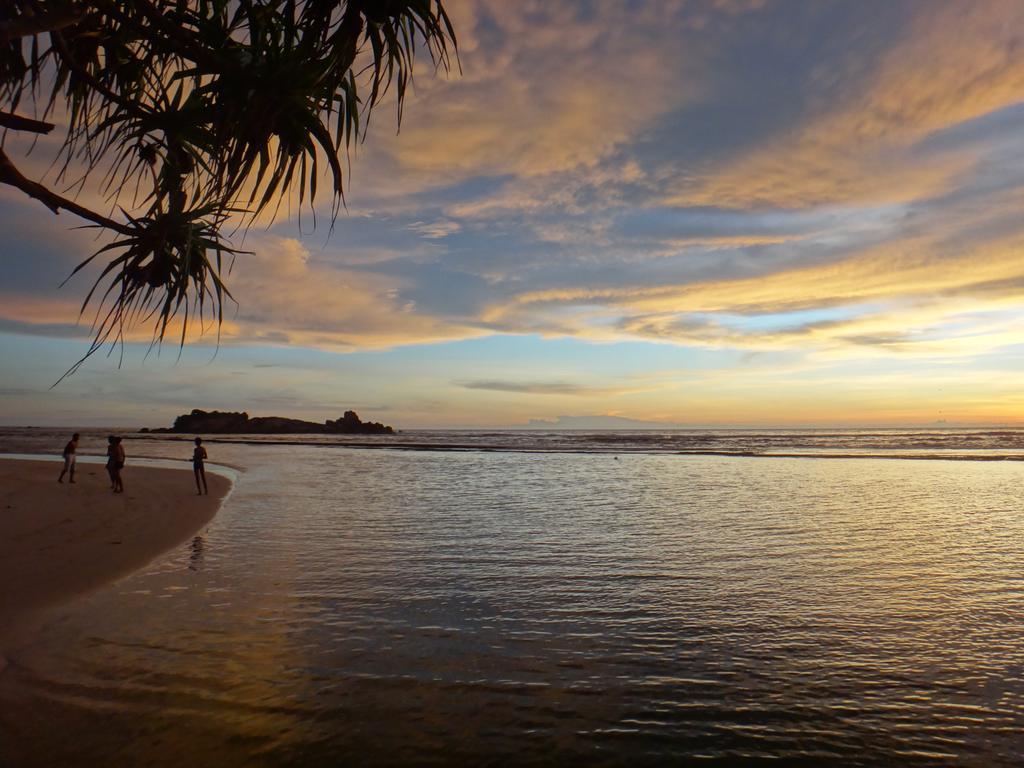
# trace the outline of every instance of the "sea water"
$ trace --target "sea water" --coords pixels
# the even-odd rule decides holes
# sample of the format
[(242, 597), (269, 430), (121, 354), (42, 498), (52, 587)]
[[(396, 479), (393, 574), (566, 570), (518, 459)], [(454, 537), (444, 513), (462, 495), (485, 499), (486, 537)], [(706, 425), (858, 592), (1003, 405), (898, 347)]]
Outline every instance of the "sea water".
[[(421, 433), (348, 441), (377, 446), (375, 451), (335, 438), (240, 437), (206, 443), (212, 460), (238, 469), (235, 488), (213, 523), (190, 543), (58, 614), (0, 675), (0, 765), (310, 766), (441, 764), (651, 764), (694, 762), (799, 765), (1019, 765), (1024, 751), (1024, 486), (1021, 432)], [(127, 493), (146, 493), (131, 480), (133, 457), (190, 458), (189, 442), (128, 437)], [(60, 450), (63, 432), (13, 430), (0, 435), (3, 450)], [(102, 435), (85, 435), (83, 449), (101, 453)]]

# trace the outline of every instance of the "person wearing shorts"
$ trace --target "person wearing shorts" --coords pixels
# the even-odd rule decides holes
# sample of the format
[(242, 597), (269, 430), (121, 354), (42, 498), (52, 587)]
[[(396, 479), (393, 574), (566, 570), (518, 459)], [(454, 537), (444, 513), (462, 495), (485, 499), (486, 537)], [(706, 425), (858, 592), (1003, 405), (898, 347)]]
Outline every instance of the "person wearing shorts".
[(69, 483), (76, 483), (74, 478), (75, 472), (76, 456), (79, 437), (79, 433), (74, 433), (71, 439), (66, 445), (63, 452), (64, 465), (58, 479), (58, 483), (63, 483), (64, 474), (69, 474)]
[[(207, 453), (205, 449), (202, 445), (202, 440), (199, 436), (194, 439), (195, 447), (193, 454), (193, 466), (197, 490), (197, 495), (203, 495), (204, 491), (208, 496), (207, 480), (206, 482), (204, 462), (207, 458)], [(200, 487), (200, 480), (203, 485)]]
[(107, 455), (108, 459), (106, 465), (107, 470), (111, 481), (111, 490), (115, 493), (123, 493), (124, 489), (121, 473), (125, 463), (125, 452), (121, 443), (123, 438), (116, 436), (108, 436), (108, 442)]

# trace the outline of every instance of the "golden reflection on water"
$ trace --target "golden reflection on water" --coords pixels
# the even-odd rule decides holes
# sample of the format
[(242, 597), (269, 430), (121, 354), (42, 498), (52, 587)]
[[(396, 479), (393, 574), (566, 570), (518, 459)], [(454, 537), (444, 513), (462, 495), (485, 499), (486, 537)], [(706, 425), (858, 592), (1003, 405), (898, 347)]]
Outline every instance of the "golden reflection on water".
[(1022, 593), (1021, 465), (867, 460), (726, 459), (705, 457), (434, 454), (221, 447), (225, 459), (249, 467), (210, 531), (164, 561), (92, 598), (49, 628), (0, 680), (0, 744), (23, 765), (152, 764), (266, 765), (407, 764), (411, 762), (657, 762), (704, 755), (732, 765), (743, 757), (857, 765), (951, 762), (1011, 766), (1024, 747)]

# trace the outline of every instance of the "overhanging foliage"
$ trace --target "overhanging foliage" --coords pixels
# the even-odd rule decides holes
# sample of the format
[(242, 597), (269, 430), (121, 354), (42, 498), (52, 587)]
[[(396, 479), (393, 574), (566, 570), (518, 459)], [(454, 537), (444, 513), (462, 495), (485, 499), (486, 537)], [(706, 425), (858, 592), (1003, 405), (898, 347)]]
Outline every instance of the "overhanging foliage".
[(221, 231), (230, 218), (249, 224), (261, 213), (273, 214), (285, 195), (297, 192), (299, 204), (313, 207), (321, 175), (329, 179), (332, 216), (343, 202), (347, 151), (363, 136), (370, 112), (392, 88), (400, 117), (417, 50), (426, 50), (435, 66), (448, 70), (457, 49), (454, 32), (441, 0), (163, 0), (106, 1), (0, 0), (0, 130), (41, 134), (52, 132), (56, 113), (67, 130), (57, 159), (57, 184), (80, 190), (88, 178), (97, 181), (108, 212), (77, 203), (69, 194), (25, 177), (0, 146), (0, 182), (15, 186), (56, 212), (68, 209), (114, 237), (74, 271), (96, 260), (107, 261), (81, 308), (97, 300), (93, 344), (71, 372), (108, 341), (119, 341), (136, 322), (152, 323), (154, 345), (160, 343), (177, 320), (184, 345), (190, 319), (216, 319), (218, 334), (230, 294), (223, 278), (238, 252)]

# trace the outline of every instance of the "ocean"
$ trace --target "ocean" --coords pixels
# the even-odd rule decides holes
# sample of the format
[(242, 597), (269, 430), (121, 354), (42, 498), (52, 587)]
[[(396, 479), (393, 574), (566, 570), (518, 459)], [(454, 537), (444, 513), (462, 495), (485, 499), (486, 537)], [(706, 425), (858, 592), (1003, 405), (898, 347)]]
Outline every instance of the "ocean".
[[(1020, 765), (1024, 742), (1024, 430), (628, 431), (624, 432), (404, 432), (393, 437), (221, 436), (206, 441), (211, 461), (231, 468), (236, 485), (213, 523), (193, 541), (62, 612), (0, 678), (0, 765), (290, 766), (495, 764), (512, 765)], [(124, 483), (131, 494), (133, 460), (191, 458), (190, 444), (179, 437), (125, 434), (129, 460)], [(0, 451), (59, 454), (68, 430), (0, 429)], [(83, 452), (101, 454), (103, 432), (90, 431)]]

